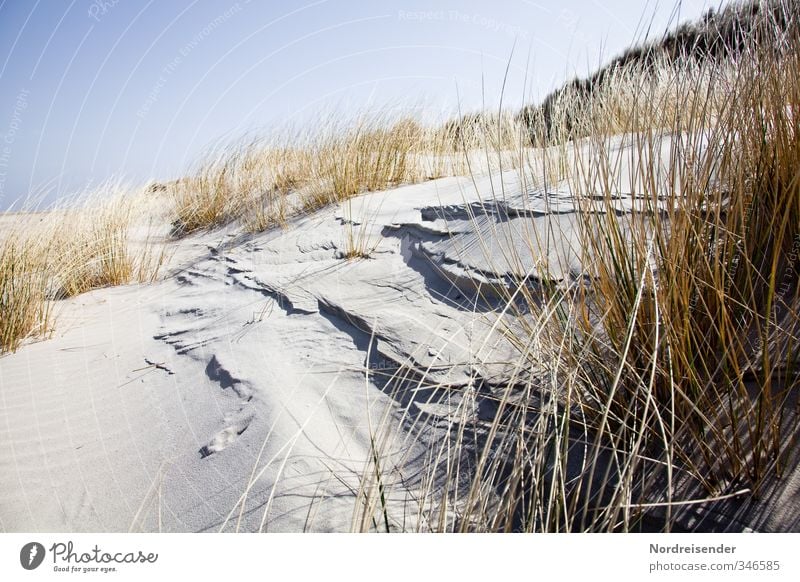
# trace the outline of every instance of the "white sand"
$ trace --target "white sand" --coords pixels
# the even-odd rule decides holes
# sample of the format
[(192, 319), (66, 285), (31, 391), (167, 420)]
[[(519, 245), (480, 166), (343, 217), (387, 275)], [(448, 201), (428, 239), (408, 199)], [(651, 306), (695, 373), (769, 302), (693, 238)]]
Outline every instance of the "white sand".
[[(575, 218), (568, 190), (525, 191), (512, 171), (502, 176), (502, 195), (498, 192), (501, 176), (441, 180), (362, 196), (341, 207), (327, 209), (258, 236), (235, 236), (228, 229), (191, 237), (178, 247), (169, 276), (157, 284), (98, 290), (63, 302), (54, 338), (26, 344), (16, 353), (0, 358), (0, 529), (7, 531), (254, 531), (350, 531), (361, 476), (370, 461), (370, 432), (387, 406), (398, 406), (383, 389), (377, 371), (403, 363), (432, 381), (462, 388), (479, 378), (490, 386), (502, 386), (515, 355), (512, 345), (493, 327), (499, 306), (491, 292), (545, 265), (555, 280), (583, 276), (573, 230)], [(348, 232), (363, 231), (374, 248), (369, 259), (348, 261), (342, 258)], [(420, 397), (419, 408), (446, 417), (448, 403), (427, 403)], [(522, 235), (532, 228), (551, 237), (529, 247)], [(502, 259), (512, 244), (524, 261), (516, 265)], [(388, 500), (399, 508), (409, 497)], [(481, 240), (495, 241), (488, 250)]]

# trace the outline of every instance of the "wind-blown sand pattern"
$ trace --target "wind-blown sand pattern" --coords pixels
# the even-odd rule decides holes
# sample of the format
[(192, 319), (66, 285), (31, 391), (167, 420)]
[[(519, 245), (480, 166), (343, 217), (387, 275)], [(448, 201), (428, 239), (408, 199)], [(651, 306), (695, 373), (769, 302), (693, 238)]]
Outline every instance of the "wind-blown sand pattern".
[[(465, 391), (501, 391), (514, 374), (515, 349), (499, 321), (518, 326), (518, 316), (504, 315), (503, 295), (520, 279), (535, 290), (543, 261), (552, 280), (565, 284), (587, 276), (576, 246), (576, 207), (565, 183), (549, 191), (524, 185), (515, 171), (472, 178), (450, 178), (369, 194), (298, 219), (287, 228), (243, 236), (228, 229), (195, 236), (178, 246), (168, 278), (155, 284), (97, 290), (68, 300), (53, 339), (31, 344), (0, 360), (3, 417), (0, 456), (2, 529), (13, 531), (230, 531), (350, 531), (363, 474), (371, 461), (372, 443), (385, 410), (412, 410), (434, 423), (460, 413)], [(415, 474), (426, 444), (420, 439), (401, 454), (404, 464), (391, 468), (395, 483), (387, 505), (406, 517), (414, 498)], [(369, 243), (369, 258), (346, 260), (345, 241), (354, 228)], [(386, 378), (401, 367), (419, 380), (405, 391), (389, 390)], [(476, 397), (470, 416), (491, 420), (494, 399)], [(620, 196), (618, 218), (629, 215), (632, 198)], [(530, 247), (535, 237), (522, 235), (523, 228), (539, 234), (540, 246)], [(415, 529), (409, 522), (390, 524), (392, 528)]]
[[(500, 229), (496, 242), (525, 240), (516, 233), (522, 215), (563, 234), (545, 247), (556, 278), (580, 276), (580, 264), (570, 246), (571, 207), (560, 196), (524, 191), (515, 173), (478, 178), (451, 178), (371, 194), (300, 219), (289, 228), (251, 237), (218, 232), (197, 236), (176, 255), (173, 275), (158, 284), (94, 291), (71, 300), (60, 317), (59, 330), (52, 340), (32, 344), (2, 360), (4, 426), (2, 509), (4, 529), (83, 531), (139, 529), (171, 531), (233, 529), (349, 531), (360, 478), (370, 457), (369, 411), (377, 423), (392, 397), (381, 390), (381, 378), (398, 365), (410, 368), (429, 382), (459, 390), (476, 382), (502, 386), (514, 351), (494, 322), (503, 301), (492, 302), (491, 287), (506, 286), (510, 272), (493, 272), (483, 257), (478, 229)], [(351, 228), (362, 229), (373, 248), (368, 259), (343, 259), (344, 239)], [(446, 414), (447, 405), (420, 400), (419, 409)], [(493, 199), (492, 186), (502, 180), (509, 203)], [(503, 256), (502, 247), (488, 252)]]
[[(800, 20), (793, 5), (775, 2), (768, 11), (731, 8), (644, 51), (634, 51), (586, 81), (575, 81), (518, 115), (479, 113), (431, 128), (387, 113), (225, 147), (184, 178), (61, 210), (0, 216), (0, 529), (7, 531), (765, 531), (800, 531), (800, 478), (798, 474), (800, 326), (800, 117)], [(709, 40), (717, 31), (721, 40), (684, 49), (689, 37)]]

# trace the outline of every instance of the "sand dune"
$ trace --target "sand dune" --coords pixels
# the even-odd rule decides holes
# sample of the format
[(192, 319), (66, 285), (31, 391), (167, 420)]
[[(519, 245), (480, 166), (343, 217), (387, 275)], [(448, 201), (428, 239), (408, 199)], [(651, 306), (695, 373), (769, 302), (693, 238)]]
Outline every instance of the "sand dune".
[[(30, 343), (0, 360), (2, 419), (0, 426), (0, 527), (7, 531), (348, 531), (353, 528), (362, 476), (369, 469), (378, 425), (398, 422), (388, 411), (413, 409), (433, 425), (458, 413), (464, 390), (482, 390), (468, 416), (479, 419), (492, 416), (492, 391), (501, 391), (515, 371), (516, 349), (504, 330), (519, 324), (519, 316), (503, 316), (504, 297), (520, 281), (534, 289), (543, 275), (562, 285), (586, 276), (585, 253), (576, 248), (576, 208), (566, 183), (546, 189), (523, 183), (516, 171), (470, 178), (448, 178), (366, 195), (294, 220), (288, 227), (248, 236), (229, 228), (196, 235), (176, 244), (169, 274), (161, 282), (93, 291), (63, 302), (54, 338)], [(396, 479), (387, 500), (392, 529), (416, 529), (415, 488), (422, 486), (413, 476), (427, 449), (425, 440), (399, 441), (406, 445), (388, 470)], [(386, 388), (386, 376), (402, 368), (417, 384), (449, 387), (446, 395), (433, 398), (429, 390), (409, 390), (401, 395)], [(618, 220), (630, 213), (636, 183), (620, 184)], [(797, 518), (796, 511), (760, 526), (781, 530)], [(789, 480), (772, 506), (791, 507), (781, 496), (796, 497)], [(347, 260), (356, 243), (367, 257)]]
[[(502, 383), (504, 366), (481, 363), (510, 360), (512, 349), (492, 327), (494, 306), (479, 298), (474, 285), (502, 283), (503, 273), (472, 276), (477, 266), (457, 263), (461, 245), (474, 246), (466, 216), (456, 237), (447, 235), (454, 219), (437, 213), (457, 212), (491, 197), (488, 177), (476, 188), (466, 179), (448, 179), (362, 196), (348, 204), (299, 219), (287, 229), (250, 237), (216, 232), (195, 237), (176, 254), (172, 276), (156, 284), (94, 291), (66, 302), (54, 339), (33, 343), (0, 360), (0, 380), (3, 386), (2, 512), (5, 530), (115, 531), (133, 529), (174, 531), (232, 529), (283, 531), (350, 529), (356, 489), (370, 455), (369, 412), (377, 423), (391, 398), (381, 390), (380, 371), (405, 364), (436, 382), (462, 387), (479, 377)], [(363, 228), (373, 248), (369, 258), (349, 261), (342, 257), (349, 231)], [(376, 371), (365, 384), (365, 369)]]

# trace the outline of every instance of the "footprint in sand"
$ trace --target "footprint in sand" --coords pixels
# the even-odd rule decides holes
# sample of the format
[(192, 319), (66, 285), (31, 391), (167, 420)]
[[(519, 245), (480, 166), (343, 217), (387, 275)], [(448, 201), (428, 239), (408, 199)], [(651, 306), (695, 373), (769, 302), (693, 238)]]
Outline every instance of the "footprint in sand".
[(253, 416), (251, 415), (244, 415), (235, 422), (227, 426), (216, 433), (208, 444), (204, 446), (199, 450), (201, 458), (205, 458), (215, 453), (222, 451), (234, 442), (248, 428)]

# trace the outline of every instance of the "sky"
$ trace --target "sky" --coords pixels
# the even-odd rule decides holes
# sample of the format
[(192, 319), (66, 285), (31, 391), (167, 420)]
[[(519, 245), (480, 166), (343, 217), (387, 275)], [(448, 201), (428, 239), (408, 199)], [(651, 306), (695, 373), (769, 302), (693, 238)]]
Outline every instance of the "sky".
[(540, 100), (552, 89), (576, 75), (584, 76), (650, 32), (652, 39), (677, 22), (694, 19), (719, 2), (711, 0), (490, 0), (400, 0), (396, 1), (302, 0), (296, 2), (268, 0), (0, 0), (0, 210), (19, 207), (20, 200), (35, 195), (46, 203), (117, 180), (133, 185), (179, 177), (212, 145), (249, 133), (264, 133), (288, 125), (300, 125), (325, 116), (350, 116), (374, 108), (410, 109), (431, 120), (444, 119), (458, 112), (502, 105), (511, 108)]

